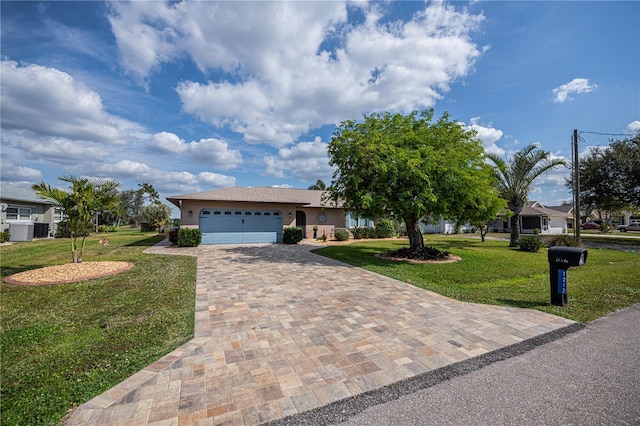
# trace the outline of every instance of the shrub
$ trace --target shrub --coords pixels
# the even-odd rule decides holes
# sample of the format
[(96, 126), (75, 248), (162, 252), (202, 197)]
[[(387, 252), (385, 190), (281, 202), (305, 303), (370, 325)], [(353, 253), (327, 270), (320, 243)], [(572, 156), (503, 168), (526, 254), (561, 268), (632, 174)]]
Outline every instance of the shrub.
[(347, 241), (349, 238), (349, 231), (342, 229), (340, 229), (335, 231), (335, 237), (337, 241)]
[(100, 233), (104, 233), (108, 231), (108, 229), (106, 225), (99, 225), (98, 228), (98, 232)]
[(171, 244), (173, 245), (177, 244), (178, 240), (178, 234), (179, 228), (175, 227), (174, 227), (170, 229), (169, 233), (169, 237), (168, 237)]
[(396, 235), (395, 227), (392, 221), (388, 219), (381, 219), (376, 222), (375, 229), (375, 238), (390, 238)]
[(107, 227), (107, 232), (118, 232), (119, 228), (117, 225), (112, 225)]
[(2, 243), (6, 242), (10, 240), (10, 234), (8, 230), (6, 230), (1, 233), (0, 234), (0, 243)]
[(298, 227), (288, 227), (283, 229), (283, 244), (296, 244), (302, 240), (304, 235), (302, 228)]
[(543, 244), (542, 243), (539, 238), (530, 236), (523, 236), (518, 241), (519, 250), (521, 251), (530, 252), (534, 253), (539, 251)]
[(351, 228), (351, 232), (353, 236), (354, 239), (361, 239), (366, 237), (366, 230), (365, 228), (357, 227), (358, 226)]
[(183, 228), (178, 231), (177, 245), (181, 247), (197, 247), (201, 243), (202, 239), (202, 233), (200, 229), (194, 228)]

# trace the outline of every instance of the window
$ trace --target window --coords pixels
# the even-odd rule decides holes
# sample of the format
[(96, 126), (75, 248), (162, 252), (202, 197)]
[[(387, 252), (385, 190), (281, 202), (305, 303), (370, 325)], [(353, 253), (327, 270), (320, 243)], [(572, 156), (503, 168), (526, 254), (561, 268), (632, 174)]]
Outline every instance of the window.
[(225, 210), (224, 215), (231, 215), (231, 212), (230, 211), (226, 211)]
[(54, 210), (54, 222), (58, 222), (62, 220), (63, 215), (63, 211), (61, 208), (57, 207)]
[(6, 216), (7, 220), (31, 220), (31, 209), (22, 207), (8, 207), (6, 211)]
[(263, 213), (259, 212), (255, 212), (254, 214), (255, 216), (259, 216)]
[(202, 212), (202, 215), (209, 215), (211, 214), (210, 211), (206, 210)]
[(248, 211), (244, 213), (246, 214), (244, 215), (248, 215), (246, 216), (251, 215), (252, 215), (252, 213)]
[(270, 212), (266, 212), (265, 211), (264, 216), (269, 216), (272, 214)]
[(240, 211), (235, 211), (235, 215), (242, 215), (242, 212)]
[(276, 216), (280, 216), (280, 212), (274, 212), (273, 215)]
[(214, 214), (215, 215), (219, 215), (222, 213), (219, 211), (214, 211), (213, 215)]

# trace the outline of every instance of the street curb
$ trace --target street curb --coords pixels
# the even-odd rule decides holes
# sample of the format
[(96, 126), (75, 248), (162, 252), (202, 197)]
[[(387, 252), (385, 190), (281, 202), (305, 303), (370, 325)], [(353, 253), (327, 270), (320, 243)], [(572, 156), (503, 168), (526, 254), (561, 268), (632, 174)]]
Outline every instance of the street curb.
[(467, 360), (459, 362), (400, 381), (384, 387), (365, 392), (356, 396), (337, 401), (328, 405), (305, 412), (265, 423), (270, 426), (307, 425), (324, 425), (340, 423), (358, 414), (371, 406), (382, 404), (433, 386), (451, 379), (480, 369), (490, 364), (523, 354), (539, 346), (559, 339), (567, 335), (583, 329), (586, 325), (579, 323), (575, 323), (570, 325), (535, 337)]

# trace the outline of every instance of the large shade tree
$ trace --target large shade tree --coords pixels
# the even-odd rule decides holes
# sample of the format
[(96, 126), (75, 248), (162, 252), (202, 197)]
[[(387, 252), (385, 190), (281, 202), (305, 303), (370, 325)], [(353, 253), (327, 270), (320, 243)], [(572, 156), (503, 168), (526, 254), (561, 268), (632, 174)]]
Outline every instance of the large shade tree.
[[(623, 140), (612, 141), (608, 147), (593, 147), (588, 154), (580, 158), (578, 167), (580, 174), (580, 205), (587, 210), (593, 210), (597, 209), (600, 213), (605, 212), (612, 214), (625, 210), (640, 211), (640, 134)], [(573, 188), (573, 175), (565, 182), (569, 188)]]
[[(65, 191), (42, 182), (31, 187), (40, 196), (48, 200), (62, 209), (71, 235), (71, 250), (73, 263), (81, 263), (86, 240), (87, 230), (91, 225), (95, 214), (100, 210), (109, 208), (116, 200), (116, 191), (119, 186), (115, 181), (109, 180), (82, 178), (71, 175), (66, 175), (59, 178), (71, 185), (70, 192)], [(83, 237), (78, 251), (77, 247), (77, 239), (79, 235)]]
[(507, 201), (507, 207), (514, 213), (510, 218), (510, 247), (517, 247), (520, 234), (520, 215), (526, 203), (533, 182), (544, 173), (558, 166), (566, 166), (566, 162), (561, 159), (553, 159), (549, 152), (539, 149), (537, 145), (533, 144), (521, 149), (511, 156), (504, 159), (494, 154), (487, 154), (487, 158), (493, 163), (496, 177), (498, 181), (498, 189), (502, 198)]
[(482, 200), (485, 205), (494, 204), (483, 200), (499, 197), (494, 186), (492, 170), (485, 161), (483, 146), (472, 131), (468, 130), (458, 122), (450, 120), (448, 113), (434, 121), (434, 111), (431, 109), (406, 115), (386, 113), (376, 113), (364, 116), (364, 121), (346, 120), (337, 127), (328, 148), (330, 163), (335, 169), (329, 191), (334, 201), (341, 200), (347, 210), (366, 217), (377, 218), (391, 215), (404, 221), (412, 250), (425, 248), (419, 223), (422, 218), (443, 217), (464, 220), (468, 212), (473, 210), (472, 206)]

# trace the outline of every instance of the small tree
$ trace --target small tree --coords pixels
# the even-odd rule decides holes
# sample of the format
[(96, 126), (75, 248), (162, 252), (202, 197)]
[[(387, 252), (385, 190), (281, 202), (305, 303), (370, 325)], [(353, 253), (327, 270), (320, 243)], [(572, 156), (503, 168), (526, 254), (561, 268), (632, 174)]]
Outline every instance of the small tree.
[[(31, 187), (40, 196), (50, 201), (62, 209), (70, 232), (72, 260), (73, 263), (81, 263), (88, 228), (92, 225), (93, 218), (98, 211), (109, 208), (116, 200), (116, 189), (120, 186), (116, 181), (84, 178), (79, 178), (72, 175), (65, 175), (58, 179), (72, 184), (70, 193), (42, 182)], [(78, 235), (82, 235), (81, 248), (77, 251), (77, 240)]]
[(512, 158), (503, 159), (494, 154), (487, 154), (487, 156), (494, 164), (495, 175), (498, 181), (497, 187), (501, 196), (506, 202), (508, 207), (513, 213), (510, 219), (510, 247), (517, 247), (520, 234), (520, 215), (525, 204), (533, 181), (546, 172), (558, 166), (566, 166), (565, 161), (560, 159), (550, 159), (551, 153), (539, 149), (533, 144), (523, 148), (514, 154)]
[(331, 165), (336, 167), (329, 191), (334, 202), (342, 201), (346, 210), (365, 217), (385, 217), (391, 214), (404, 220), (411, 250), (419, 250), (425, 248), (419, 222), (424, 217), (464, 217), (478, 199), (498, 196), (492, 189), (492, 170), (485, 162), (484, 152), (481, 142), (475, 138), (475, 132), (468, 130), (458, 122), (450, 120), (447, 113), (434, 123), (432, 109), (420, 113), (414, 112), (406, 116), (400, 114), (382, 113), (365, 115), (363, 123), (352, 120), (343, 121), (336, 130), (328, 149)]
[(317, 180), (315, 184), (309, 186), (308, 189), (311, 190), (325, 190), (326, 188), (326, 184), (321, 180)]
[(171, 215), (171, 209), (167, 206), (163, 204), (156, 204), (143, 207), (141, 213), (141, 222), (151, 224), (159, 232), (161, 232), (162, 228), (167, 225), (170, 221)]

